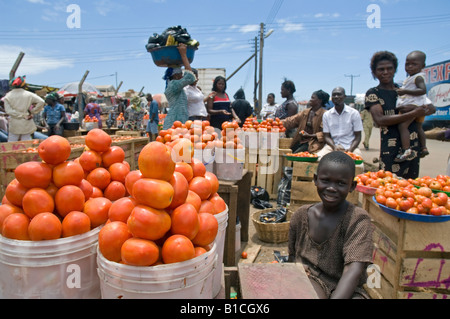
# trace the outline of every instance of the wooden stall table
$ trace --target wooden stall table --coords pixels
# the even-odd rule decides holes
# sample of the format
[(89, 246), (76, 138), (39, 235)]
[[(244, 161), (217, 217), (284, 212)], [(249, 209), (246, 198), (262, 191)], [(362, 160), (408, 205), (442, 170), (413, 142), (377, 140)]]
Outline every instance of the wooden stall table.
[(141, 131), (132, 131), (122, 130), (118, 130), (117, 132), (116, 130), (116, 135), (121, 136), (131, 136), (142, 137), (142, 135)]
[(116, 132), (120, 130), (119, 128), (115, 127), (108, 128), (106, 127), (107, 128), (103, 128), (101, 129), (107, 133), (107, 134), (112, 135), (116, 135)]
[(239, 263), (238, 268), (241, 297), (243, 299), (319, 299), (301, 263), (263, 263), (259, 264), (251, 263)]
[(236, 217), (238, 217), (241, 225), (241, 241), (248, 242), (248, 232), (250, 208), (251, 184), (252, 172), (247, 170), (243, 170), (243, 175), (241, 180), (235, 181), (231, 181), (219, 180), (219, 188), (218, 193), (224, 200), (228, 207), (228, 223), (225, 236), (224, 255), (223, 261), (225, 266), (233, 266), (236, 264), (235, 255)]

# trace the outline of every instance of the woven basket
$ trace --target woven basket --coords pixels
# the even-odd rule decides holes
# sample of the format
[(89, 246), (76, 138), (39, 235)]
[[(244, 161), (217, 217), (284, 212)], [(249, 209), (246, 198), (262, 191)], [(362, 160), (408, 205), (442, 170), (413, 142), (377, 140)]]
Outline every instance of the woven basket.
[(258, 237), (262, 241), (272, 243), (280, 243), (287, 242), (289, 233), (290, 219), (292, 215), (292, 211), (287, 210), (286, 222), (280, 223), (264, 223), (260, 221), (260, 215), (267, 212), (274, 211), (274, 208), (270, 208), (253, 213), (252, 218), (253, 223), (255, 227)]

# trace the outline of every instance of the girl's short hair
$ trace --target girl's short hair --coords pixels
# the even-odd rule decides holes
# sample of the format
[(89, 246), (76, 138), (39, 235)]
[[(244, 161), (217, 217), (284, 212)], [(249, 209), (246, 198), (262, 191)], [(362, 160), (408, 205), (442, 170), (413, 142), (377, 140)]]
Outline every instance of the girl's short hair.
[(396, 73), (398, 66), (398, 60), (394, 53), (387, 51), (378, 51), (372, 56), (370, 64), (370, 67), (373, 75), (375, 72), (379, 62), (386, 60), (392, 62)]
[(323, 156), (319, 162), (317, 169), (317, 175), (322, 167), (328, 165), (331, 163), (341, 164), (349, 168), (350, 171), (352, 175), (351, 178), (354, 179), (356, 170), (355, 167), (355, 163), (353, 159), (348, 155), (345, 153), (341, 151), (333, 151)]

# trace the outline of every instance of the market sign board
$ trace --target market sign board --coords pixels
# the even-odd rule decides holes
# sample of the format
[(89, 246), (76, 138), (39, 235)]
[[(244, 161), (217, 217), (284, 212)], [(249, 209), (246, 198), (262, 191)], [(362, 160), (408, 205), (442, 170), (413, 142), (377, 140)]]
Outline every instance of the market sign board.
[(427, 66), (424, 70), (427, 87), (427, 93), (428, 97), (436, 108), (436, 113), (426, 117), (426, 121), (450, 121), (450, 60)]

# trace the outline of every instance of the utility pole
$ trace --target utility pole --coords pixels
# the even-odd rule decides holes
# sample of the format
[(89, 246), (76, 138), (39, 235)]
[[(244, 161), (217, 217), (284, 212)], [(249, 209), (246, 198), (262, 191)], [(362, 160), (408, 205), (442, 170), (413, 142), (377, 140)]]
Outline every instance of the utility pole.
[(351, 88), (350, 95), (353, 96), (353, 80), (355, 77), (359, 77), (361, 75), (356, 75), (350, 74), (352, 75), (345, 75), (345, 77), (350, 77), (351, 79)]
[(265, 25), (266, 24), (262, 23), (260, 25), (260, 44), (259, 49), (260, 53), (259, 68), (259, 79), (258, 83), (259, 87), (258, 102), (258, 106), (255, 110), (257, 115), (259, 115), (262, 108), (262, 88), (263, 80), (262, 82), (263, 74), (263, 57), (264, 39), (271, 35), (273, 31), (272, 28), (266, 35), (264, 31)]
[(260, 50), (259, 71), (259, 85), (258, 104), (256, 110), (256, 114), (259, 115), (262, 108), (262, 87), (263, 67), (263, 56), (264, 36), (264, 23), (260, 23), (260, 45), (259, 50)]
[(254, 42), (255, 46), (254, 51), (255, 63), (254, 82), (254, 104), (255, 110), (258, 103), (257, 102), (257, 94), (258, 82), (257, 78), (258, 64), (257, 51), (258, 53), (258, 39), (259, 38), (255, 37)]

